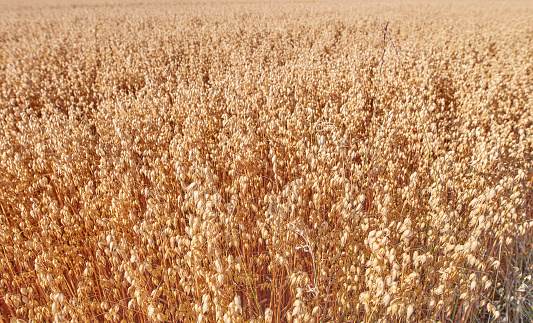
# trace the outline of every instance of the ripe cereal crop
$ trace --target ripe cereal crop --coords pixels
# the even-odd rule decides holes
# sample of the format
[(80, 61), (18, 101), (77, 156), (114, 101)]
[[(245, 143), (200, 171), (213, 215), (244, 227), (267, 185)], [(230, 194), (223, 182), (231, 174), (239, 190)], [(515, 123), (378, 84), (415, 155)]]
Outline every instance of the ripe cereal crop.
[(533, 319), (532, 198), (533, 90), (533, 3), (528, 1), (475, 2), (451, 1), (228, 1), (0, 0), (0, 141), (0, 322), (527, 322)]

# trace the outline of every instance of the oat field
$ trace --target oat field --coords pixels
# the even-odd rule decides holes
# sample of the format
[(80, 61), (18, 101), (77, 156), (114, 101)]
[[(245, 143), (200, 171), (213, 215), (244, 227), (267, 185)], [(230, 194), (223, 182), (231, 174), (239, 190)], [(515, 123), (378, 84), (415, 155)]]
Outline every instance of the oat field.
[(0, 5), (0, 322), (528, 322), (533, 319), (532, 197), (533, 175), (533, 1), (472, 2), (410, 1), (208, 1), (1, 0)]

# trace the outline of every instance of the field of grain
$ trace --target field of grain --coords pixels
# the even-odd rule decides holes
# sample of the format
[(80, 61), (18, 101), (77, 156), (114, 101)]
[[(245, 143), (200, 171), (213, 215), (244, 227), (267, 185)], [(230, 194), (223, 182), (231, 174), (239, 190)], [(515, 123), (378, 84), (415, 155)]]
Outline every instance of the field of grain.
[(484, 2), (258, 1), (89, 1), (82, 0), (2, 1), (0, 8), (0, 321), (13, 322), (475, 322), (500, 321), (527, 322), (533, 318), (532, 250), (533, 40), (533, 2), (523, 1)]

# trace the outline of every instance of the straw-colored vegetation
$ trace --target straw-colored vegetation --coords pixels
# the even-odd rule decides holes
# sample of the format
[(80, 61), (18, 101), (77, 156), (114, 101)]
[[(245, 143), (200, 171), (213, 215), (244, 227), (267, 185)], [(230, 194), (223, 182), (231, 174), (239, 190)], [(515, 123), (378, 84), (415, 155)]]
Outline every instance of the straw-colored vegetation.
[(3, 4), (0, 16), (0, 318), (6, 321), (223, 322), (324, 322), (530, 320), (533, 313), (531, 291), (531, 206), (533, 118), (533, 39), (531, 2), (474, 3), (356, 2), (150, 2), (47, 2)]

